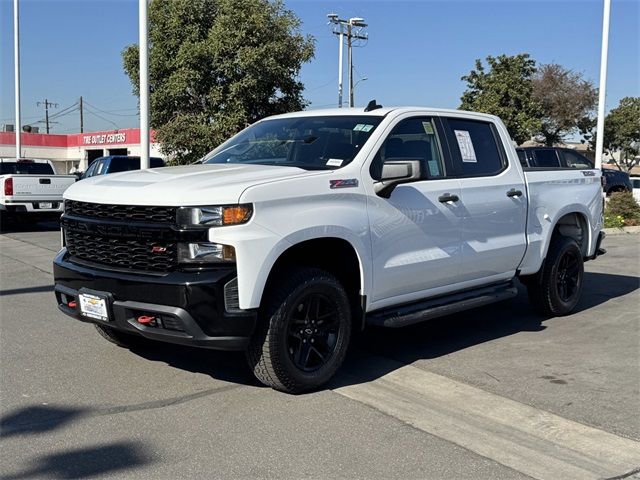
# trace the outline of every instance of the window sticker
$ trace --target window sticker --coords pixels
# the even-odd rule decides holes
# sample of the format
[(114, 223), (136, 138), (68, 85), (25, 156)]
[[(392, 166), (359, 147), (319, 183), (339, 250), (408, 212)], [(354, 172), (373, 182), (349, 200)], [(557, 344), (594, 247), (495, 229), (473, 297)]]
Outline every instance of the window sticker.
[(422, 122), (422, 125), (426, 134), (431, 135), (435, 134), (434, 133), (433, 127), (431, 123), (432, 122)]
[(469, 131), (461, 130), (454, 130), (461, 154), (463, 162), (472, 163), (477, 163), (477, 159)]
[(326, 163), (327, 166), (336, 166), (338, 167), (342, 165), (344, 161), (343, 159), (338, 159), (330, 158)]
[(370, 124), (357, 124), (353, 129), (353, 131), (358, 131), (369, 132), (374, 126)]

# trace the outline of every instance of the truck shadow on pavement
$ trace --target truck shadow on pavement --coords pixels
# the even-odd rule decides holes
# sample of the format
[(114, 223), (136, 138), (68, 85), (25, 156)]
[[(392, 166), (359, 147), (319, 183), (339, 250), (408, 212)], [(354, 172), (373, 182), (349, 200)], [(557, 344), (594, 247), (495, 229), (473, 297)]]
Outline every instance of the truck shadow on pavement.
[[(568, 321), (561, 318), (546, 318), (533, 309), (529, 303), (525, 288), (520, 284), (518, 296), (510, 300), (398, 329), (380, 328), (368, 328), (354, 339), (345, 364), (334, 380), (329, 385), (330, 389), (372, 381), (403, 366), (422, 360), (433, 359), (493, 340), (523, 332), (537, 332), (546, 329), (545, 323), (555, 321)], [(585, 272), (584, 287), (581, 299), (573, 315), (626, 295), (640, 288), (640, 277)]]
[[(562, 321), (562, 319), (547, 319), (531, 308), (524, 286), (519, 286), (519, 295), (511, 300), (399, 329), (369, 327), (355, 337), (345, 363), (335, 380), (327, 386), (331, 388), (373, 380), (405, 364), (410, 364), (418, 360), (435, 358), (493, 340), (526, 331), (533, 332), (544, 330), (547, 321)], [(242, 385), (261, 386), (248, 369), (242, 353), (213, 351), (168, 344), (157, 345), (153, 344), (146, 348), (136, 348), (131, 351), (149, 360), (165, 363), (170, 366), (187, 371), (209, 375), (213, 378)], [(632, 292), (640, 288), (640, 278), (628, 276), (586, 272), (583, 294), (575, 313), (589, 309)], [(379, 362), (368, 361), (381, 356), (392, 361), (385, 367), (376, 366)]]

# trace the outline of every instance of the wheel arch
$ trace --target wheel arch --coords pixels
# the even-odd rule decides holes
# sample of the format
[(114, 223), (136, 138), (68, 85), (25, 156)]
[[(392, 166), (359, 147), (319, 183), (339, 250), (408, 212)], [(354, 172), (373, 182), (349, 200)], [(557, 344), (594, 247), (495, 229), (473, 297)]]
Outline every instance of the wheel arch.
[(366, 276), (361, 252), (349, 241), (343, 238), (335, 236), (329, 236), (303, 240), (292, 244), (278, 255), (271, 266), (260, 296), (261, 306), (270, 286), (281, 272), (285, 271), (289, 266), (319, 268), (335, 276), (344, 287), (350, 300), (354, 317), (354, 325), (362, 326), (364, 322)]

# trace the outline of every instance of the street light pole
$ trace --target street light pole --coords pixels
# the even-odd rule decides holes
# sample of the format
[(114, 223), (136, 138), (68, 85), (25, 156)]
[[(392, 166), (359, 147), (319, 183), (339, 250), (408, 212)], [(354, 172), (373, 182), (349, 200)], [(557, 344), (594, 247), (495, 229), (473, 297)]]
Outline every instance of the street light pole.
[(610, 14), (610, 0), (604, 0), (603, 22), (602, 33), (600, 72), (598, 112), (596, 132), (596, 145), (595, 168), (600, 169), (602, 165), (603, 146), (604, 138), (604, 122), (605, 112), (606, 90), (607, 65), (608, 61), (608, 45)]
[(15, 135), (16, 155), (16, 159), (21, 158), (21, 132), (22, 128), (21, 123), (20, 98), (20, 63), (19, 40), (19, 4), (18, 0), (14, 0), (14, 71), (15, 93)]
[[(346, 34), (347, 40), (348, 86), (349, 106), (353, 108), (354, 104), (353, 66), (353, 58), (352, 53), (353, 43), (353, 39), (360, 40), (368, 40), (368, 35), (361, 35), (359, 30), (367, 26), (362, 18), (351, 18), (348, 20), (340, 19), (336, 13), (327, 14), (330, 23), (337, 25), (333, 33), (339, 36), (339, 63), (338, 86), (338, 107), (342, 108), (343, 98), (343, 55), (344, 37)], [(354, 33), (353, 31), (354, 27), (359, 29)]]
[(140, 145), (141, 149), (140, 158), (140, 169), (148, 169), (150, 165), (149, 118), (149, 87), (148, 50), (148, 0), (139, 0), (139, 68), (140, 112)]

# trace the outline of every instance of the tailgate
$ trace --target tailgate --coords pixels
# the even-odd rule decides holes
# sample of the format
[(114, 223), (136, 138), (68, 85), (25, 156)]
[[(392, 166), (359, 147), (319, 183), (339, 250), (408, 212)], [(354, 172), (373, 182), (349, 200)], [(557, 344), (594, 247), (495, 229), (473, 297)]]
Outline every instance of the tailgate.
[(44, 175), (12, 175), (13, 183), (13, 195), (8, 198), (14, 201), (53, 200), (61, 201), (63, 193), (66, 189), (76, 181), (76, 176)]

